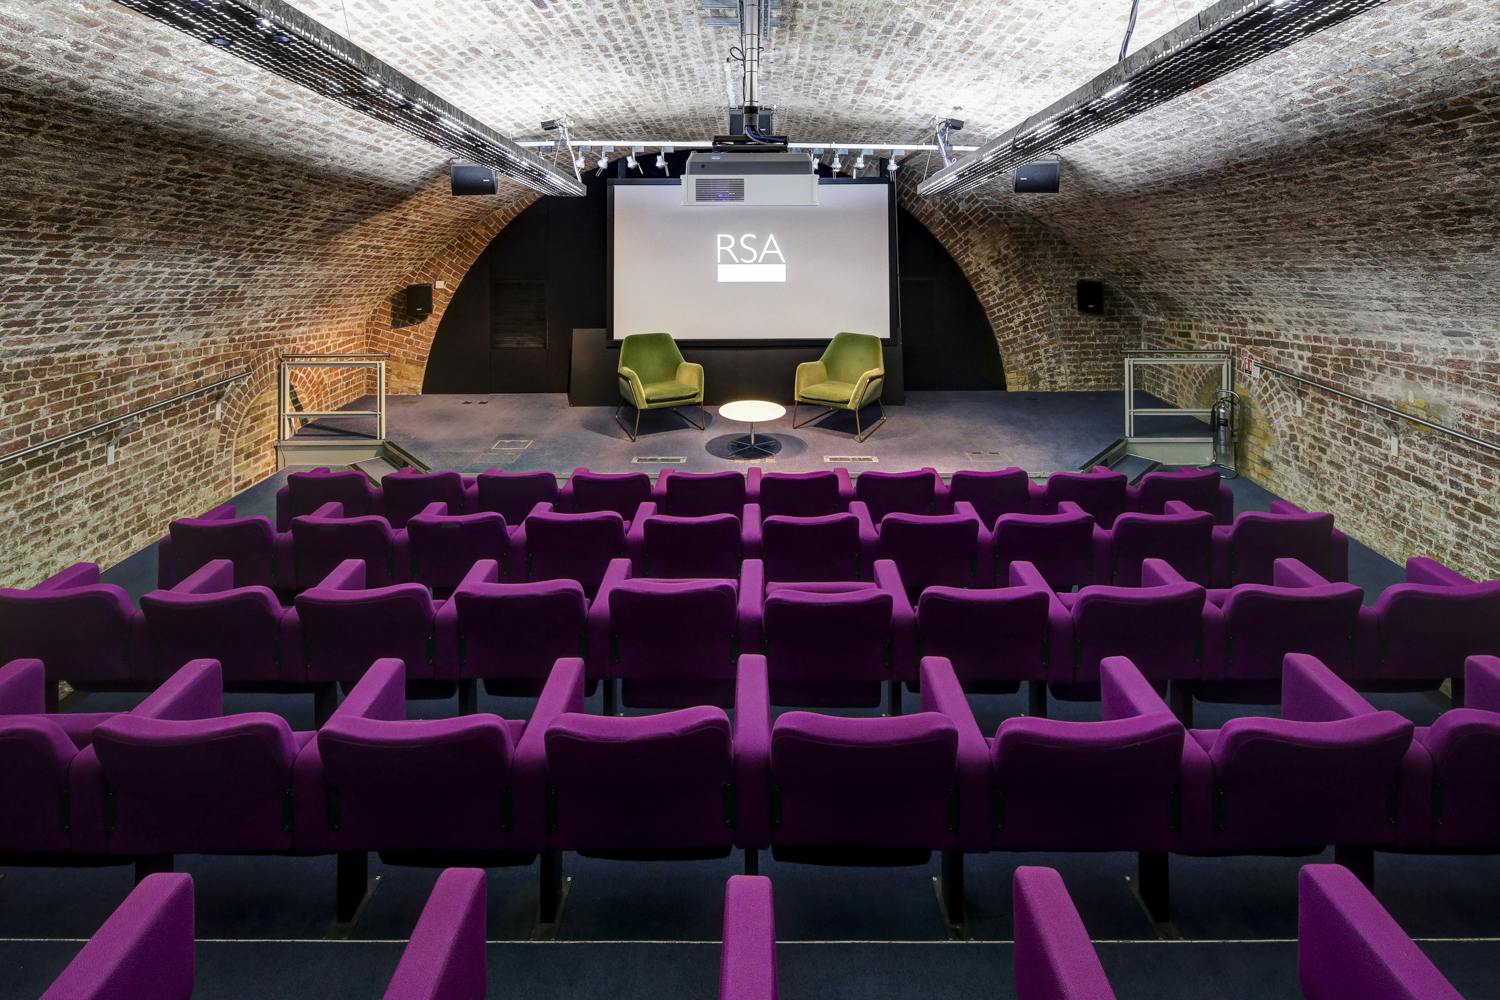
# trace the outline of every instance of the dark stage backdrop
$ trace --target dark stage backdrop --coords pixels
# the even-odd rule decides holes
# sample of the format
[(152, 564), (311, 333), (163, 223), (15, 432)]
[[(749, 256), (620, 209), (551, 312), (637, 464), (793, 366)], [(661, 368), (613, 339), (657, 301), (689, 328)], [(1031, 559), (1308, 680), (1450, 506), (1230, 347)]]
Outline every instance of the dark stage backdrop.
[[(435, 335), (423, 385), (424, 393), (568, 392), (575, 405), (609, 405), (617, 401), (612, 377), (616, 351), (599, 332), (607, 324), (607, 177), (586, 172), (587, 196), (579, 198), (541, 197), (499, 233), (459, 284)], [(888, 345), (886, 402), (901, 403), (905, 389), (1003, 389), (1004, 375), (998, 347), (981, 305), (960, 269), (925, 228), (905, 211), (898, 211), (899, 280), (902, 294), (899, 343)], [(819, 356), (821, 347), (736, 347), (683, 345), (686, 358), (705, 365), (708, 403), (755, 396), (789, 403), (794, 365)], [(679, 176), (686, 154), (676, 154), (672, 176)], [(646, 174), (660, 176), (650, 165)]]

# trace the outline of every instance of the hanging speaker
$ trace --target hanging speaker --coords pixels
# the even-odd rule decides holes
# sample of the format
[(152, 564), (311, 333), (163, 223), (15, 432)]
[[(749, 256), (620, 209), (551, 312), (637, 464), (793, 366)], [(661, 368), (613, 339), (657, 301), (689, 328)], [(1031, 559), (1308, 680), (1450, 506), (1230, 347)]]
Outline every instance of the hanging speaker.
[(433, 286), (429, 284), (407, 285), (403, 293), (404, 310), (407, 316), (414, 320), (420, 321), (430, 316), (433, 310)]
[(1081, 280), (1077, 282), (1077, 311), (1094, 314), (1102, 314), (1104, 307), (1104, 286), (1101, 281)]
[(1053, 160), (1026, 164), (1016, 167), (1014, 174), (1014, 192), (1019, 193), (1057, 193), (1060, 188), (1060, 161)]
[(492, 168), (475, 165), (453, 164), (450, 169), (451, 191), (453, 196), (495, 195), (497, 191), (497, 180), (496, 173)]

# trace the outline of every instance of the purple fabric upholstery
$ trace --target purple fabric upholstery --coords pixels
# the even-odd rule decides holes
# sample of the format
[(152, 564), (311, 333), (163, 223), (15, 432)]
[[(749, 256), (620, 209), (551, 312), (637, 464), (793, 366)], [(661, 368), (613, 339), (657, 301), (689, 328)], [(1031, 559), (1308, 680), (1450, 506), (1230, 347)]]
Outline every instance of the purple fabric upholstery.
[(1148, 558), (1162, 559), (1171, 565), (1187, 580), (1207, 587), (1211, 581), (1214, 518), (1212, 514), (1190, 509), (1176, 501), (1167, 501), (1167, 511), (1156, 513), (1125, 513), (1117, 517), (1113, 527), (1104, 532), (1109, 556), (1108, 579), (1118, 586), (1132, 587), (1141, 585), (1141, 563)]
[(729, 514), (739, 518), (747, 501), (747, 488), (744, 475), (736, 471), (694, 474), (663, 469), (651, 494), (660, 512), (675, 517), (702, 517), (710, 515)]
[(714, 514), (694, 516), (653, 515), (641, 518), (631, 526), (632, 560), (641, 575), (660, 578), (733, 578), (738, 576), (743, 554), (740, 518), (736, 515)]
[(767, 663), (764, 656), (751, 654), (740, 657), (737, 672), (733, 743), (735, 759), (735, 793), (737, 801), (735, 832), (735, 846), (747, 849), (764, 849), (770, 846), (771, 814), (771, 774), (770, 769), (771, 719)]
[(1017, 1000), (1114, 1000), (1115, 996), (1081, 919), (1057, 871), (1049, 868), (1023, 866), (1016, 868), (1013, 879), (1014, 963)]
[(1467, 659), (1465, 665), (1466, 707), (1493, 712), (1500, 713), (1500, 656), (1475, 656)]
[(1179, 502), (1194, 510), (1211, 514), (1217, 523), (1226, 525), (1232, 522), (1234, 509), (1233, 494), (1215, 468), (1149, 472), (1135, 485), (1126, 487), (1130, 509), (1145, 514), (1162, 513), (1169, 502)]
[(993, 472), (959, 471), (953, 474), (947, 488), (948, 502), (951, 506), (961, 501), (969, 503), (977, 513), (986, 528), (992, 529), (998, 517), (1004, 514), (1024, 514), (1030, 512), (1030, 481), (1024, 469), (1012, 468)]
[(1011, 566), (1020, 560), (1033, 565), (1053, 589), (1066, 589), (1100, 581), (1104, 568), (1096, 565), (1095, 522), (1091, 516), (1075, 507), (1061, 513), (1035, 515), (1019, 514), (1003, 514), (995, 523), (992, 543), (996, 562), (995, 579), (1008, 579)]
[(491, 468), (476, 477), (476, 510), (500, 513), (509, 525), (520, 525), (540, 502), (555, 505), (559, 502), (559, 488), (555, 474), (546, 471), (523, 472), (507, 472)]
[(996, 692), (1015, 690), (1020, 681), (1048, 681), (1053, 659), (1071, 675), (1067, 642), (1059, 647), (1053, 636), (1070, 634), (1068, 613), (1045, 586), (1013, 586), (1001, 588), (967, 590), (947, 587), (928, 587), (921, 595), (915, 613), (923, 653), (948, 658), (966, 690)]
[(294, 517), (291, 526), (294, 585), (299, 589), (315, 585), (346, 560), (359, 560), (365, 564), (368, 586), (384, 586), (403, 577), (406, 571), (405, 563), (406, 533), (393, 531), (383, 516), (344, 516), (337, 502), (321, 506), (314, 514)]
[(448, 603), (454, 607), (461, 678), (483, 678), (497, 690), (520, 694), (536, 694), (558, 658), (582, 656), (584, 648), (588, 602), (581, 585), (575, 581), (555, 580), (536, 583), (500, 584), (498, 565), (492, 561), (479, 561)]
[(367, 477), (361, 472), (354, 470), (331, 471), (327, 467), (289, 474), (286, 484), (276, 494), (278, 531), (288, 531), (296, 517), (313, 514), (327, 503), (339, 503), (346, 517), (358, 517), (381, 513), (381, 498), (379, 490), (371, 486)]
[(1274, 501), (1270, 512), (1249, 512), (1239, 515), (1232, 525), (1214, 527), (1214, 581), (1216, 586), (1225, 587), (1243, 583), (1272, 583), (1275, 561), (1294, 557), (1331, 581), (1345, 581), (1348, 577), (1348, 538), (1334, 528), (1333, 515), (1325, 513), (1308, 513), (1285, 501)]
[(482, 869), (451, 868), (439, 875), (385, 994), (383, 1000), (485, 1000), (487, 986), (486, 965), (486, 875)]
[(295, 610), (306, 650), (305, 680), (356, 682), (374, 660), (384, 657), (400, 658), (407, 666), (407, 675), (415, 680), (457, 677), (454, 629), (449, 626), (457, 611), (449, 608), (442, 628), (439, 624), (439, 609), (426, 588), (419, 584), (365, 587), (364, 565), (353, 559), (343, 562), (320, 583), (295, 597)]
[(451, 471), (421, 473), (411, 469), (402, 469), (384, 476), (380, 482), (384, 514), (393, 529), (404, 529), (411, 518), (423, 512), (430, 504), (439, 503), (446, 505), (446, 514), (461, 515), (467, 512), (468, 501), (462, 477), (459, 473)]
[(1050, 475), (1041, 491), (1040, 513), (1056, 513), (1061, 502), (1070, 502), (1092, 517), (1102, 528), (1109, 529), (1118, 515), (1129, 509), (1127, 490), (1127, 478), (1122, 474), (1100, 466), (1089, 472), (1057, 472)]
[(990, 532), (982, 526), (977, 514), (964, 502), (959, 502), (960, 513), (932, 516), (892, 513), (880, 522), (878, 556), (895, 562), (908, 596), (915, 601), (930, 586), (965, 588), (987, 586), (992, 582), (993, 562)]
[(1339, 865), (1307, 865), (1299, 872), (1298, 913), (1298, 980), (1305, 1000), (1463, 1000), (1459, 994), (1363, 884), (1347, 869)]
[[(1500, 657), (1477, 656), (1468, 658), (1465, 674), (1470, 707), (1452, 709), (1442, 714), (1431, 727), (1418, 727), (1415, 732), (1416, 743), (1425, 751), (1431, 767), (1429, 808), (1414, 816), (1419, 832), (1407, 836), (1402, 846), (1421, 847), (1492, 849), (1500, 844), (1500, 800), (1494, 792), (1500, 785)], [(1420, 780), (1424, 774), (1403, 772), (1403, 782)]]
[(760, 549), (768, 579), (773, 581), (834, 580), (869, 580), (876, 549), (876, 535), (867, 518), (858, 513), (846, 512), (812, 517), (776, 515), (766, 517), (762, 526), (763, 540)]
[(440, 505), (432, 505), (408, 520), (406, 527), (410, 579), (431, 588), (438, 595), (445, 595), (458, 585), (478, 560), (493, 560), (499, 563), (503, 577), (510, 574), (509, 564), (512, 548), (511, 535), (503, 516), (492, 511), (455, 515), (444, 513)]
[(192, 993), (194, 980), (194, 907), (192, 878), (184, 874), (158, 873), (145, 878), (111, 914), (48, 989), (41, 1000), (188, 1000)]
[(1359, 638), (1353, 669), (1345, 675), (1356, 683), (1425, 685), (1463, 676), (1465, 658), (1476, 655), (1500, 655), (1500, 579), (1476, 583), (1428, 559), (1412, 559), (1407, 562), (1407, 582), (1386, 587), (1373, 605), (1359, 609)]
[(950, 824), (956, 836), (955, 847), (962, 852), (981, 852), (989, 850), (992, 815), (992, 772), (989, 749), (969, 706), (965, 692), (948, 661), (941, 657), (923, 657), (920, 666), (921, 710), (925, 713), (934, 713), (950, 721), (956, 734), (957, 800), (950, 803)]
[(1103, 709), (1102, 722), (1076, 722), (1027, 717), (1010, 718), (1001, 723), (991, 746), (994, 790), (992, 847), (1003, 850), (1167, 850), (1178, 846), (1177, 792), (1186, 731), (1127, 657), (1110, 657), (1100, 669)]
[(873, 523), (879, 525), (888, 514), (899, 513), (914, 515), (931, 515), (939, 513), (938, 500), (941, 482), (936, 471), (930, 467), (915, 471), (895, 473), (872, 471), (861, 473), (855, 480), (855, 498), (866, 505)]
[(271, 589), (261, 586), (234, 586), (235, 567), (227, 560), (213, 560), (200, 567), (170, 590), (144, 594), (140, 601), (154, 656), (154, 676), (160, 681), (193, 659), (210, 658), (220, 661), (226, 686), (296, 680), (302, 675), (302, 640), (297, 616), (288, 614)]
[(65, 680), (77, 687), (107, 687), (140, 688), (150, 684), (151, 664), (144, 619), (121, 587), (99, 583), (99, 570), (96, 564), (79, 562), (28, 590), (0, 589), (0, 662), (21, 658), (38, 658), (45, 664), (48, 682), (55, 700), (55, 681)]
[(563, 579), (579, 581), (589, 595), (596, 593), (611, 560), (627, 556), (625, 522), (617, 512), (608, 511), (580, 514), (559, 514), (540, 506), (537, 512), (527, 517), (514, 539), (518, 552), (524, 553), (524, 582)]
[(1185, 582), (1143, 587), (1088, 586), (1075, 593), (1057, 595), (1057, 599), (1070, 612), (1072, 644), (1072, 684), (1097, 685), (1101, 661), (1110, 656), (1130, 657), (1148, 679), (1156, 683), (1170, 679), (1199, 679), (1203, 674), (1205, 641), (1203, 623), (1207, 595), (1202, 585)]
[(771, 880), (767, 877), (738, 875), (727, 879), (725, 894), (719, 1000), (777, 1000), (776, 940)]
[(652, 488), (650, 477), (645, 473), (603, 474), (590, 472), (585, 469), (576, 469), (560, 491), (560, 506), (565, 512), (579, 514), (606, 511), (616, 512), (626, 523), (634, 520), (641, 505), (650, 501)]
[[(0, 802), (4, 802), (4, 822), (0, 824), (0, 852), (64, 852), (70, 847), (68, 806), (70, 765), (81, 748), (63, 726), (64, 715), (44, 714), (45, 670), (40, 660), (20, 658), (0, 667), (0, 688), (4, 697), (0, 717)], [(87, 715), (93, 727), (113, 716)]]
[(871, 584), (825, 585), (816, 589), (801, 590), (795, 585), (769, 585), (764, 606), (763, 645), (769, 665), (771, 702), (780, 705), (835, 706), (874, 706), (880, 703), (882, 683), (903, 679), (894, 662), (892, 630), (894, 599), (892, 594)]
[(46, 712), (45, 685), (45, 669), (42, 661), (32, 658), (23, 658), (6, 662), (0, 669), (0, 715), (38, 714)]
[(262, 517), (236, 517), (233, 505), (223, 505), (197, 518), (177, 519), (170, 524), (168, 534), (158, 542), (158, 588), (169, 589), (211, 560), (227, 559), (234, 565), (234, 585), (273, 587), (279, 584), (280, 563), (289, 557), (290, 536), (278, 535), (269, 519)]
[(763, 473), (759, 467), (751, 467), (747, 479), (748, 500), (759, 506), (762, 516), (818, 517), (846, 511), (854, 496), (854, 489), (847, 471), (842, 468), (804, 473)]

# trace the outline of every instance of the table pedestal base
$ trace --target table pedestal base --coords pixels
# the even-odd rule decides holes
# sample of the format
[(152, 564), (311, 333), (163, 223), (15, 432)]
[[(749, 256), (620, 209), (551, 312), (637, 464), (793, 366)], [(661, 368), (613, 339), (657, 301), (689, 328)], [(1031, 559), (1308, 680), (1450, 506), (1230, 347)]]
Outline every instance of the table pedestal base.
[(752, 423), (750, 435), (732, 439), (728, 444), (730, 458), (750, 460), (772, 457), (781, 450), (781, 442), (773, 436), (756, 436)]

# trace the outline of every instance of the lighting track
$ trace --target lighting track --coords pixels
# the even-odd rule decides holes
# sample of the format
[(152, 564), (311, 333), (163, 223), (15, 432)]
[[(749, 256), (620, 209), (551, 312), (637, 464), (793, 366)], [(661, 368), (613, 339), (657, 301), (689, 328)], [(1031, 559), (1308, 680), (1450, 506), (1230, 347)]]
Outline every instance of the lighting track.
[(1381, 4), (1386, 0), (1221, 0), (1058, 101), (931, 176), (917, 188), (923, 196), (962, 193), (1015, 168), (1132, 118), (1306, 37)]
[(544, 194), (582, 196), (584, 184), (449, 103), (369, 53), (280, 0), (116, 0), (123, 5), (224, 50), (336, 102), (470, 162), (480, 164)]

